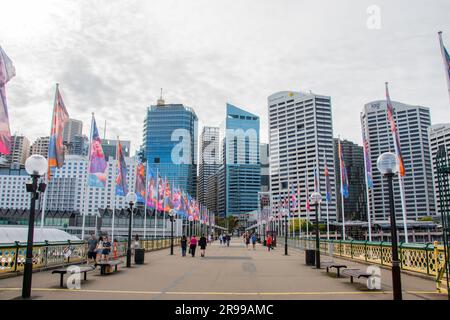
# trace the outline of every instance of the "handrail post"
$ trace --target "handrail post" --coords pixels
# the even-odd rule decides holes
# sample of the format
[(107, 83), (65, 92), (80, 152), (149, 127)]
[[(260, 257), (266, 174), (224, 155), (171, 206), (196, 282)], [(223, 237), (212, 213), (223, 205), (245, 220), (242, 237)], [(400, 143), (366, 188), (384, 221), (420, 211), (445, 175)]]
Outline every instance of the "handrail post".
[(20, 244), (19, 245), (19, 241), (15, 241), (16, 246), (15, 257), (14, 268), (14, 272), (18, 271), (17, 270), (18, 257)]
[(367, 243), (368, 241), (366, 240), (364, 244), (364, 252), (365, 260), (367, 263), (368, 259), (368, 248)]
[(432, 243), (427, 243), (425, 249), (426, 260), (427, 270), (427, 275), (430, 275), (429, 264), (429, 256), (428, 251), (429, 251), (428, 249), (431, 244)]
[(380, 257), (381, 265), (385, 265), (383, 263), (383, 241), (381, 241), (380, 244)]
[(353, 241), (355, 240), (351, 240), (350, 243), (350, 252), (351, 258), (352, 260), (354, 255), (353, 254)]
[(403, 268), (403, 248), (402, 248), (404, 244), (404, 242), (400, 242), (399, 249), (399, 253), (400, 267), (401, 271)]
[(45, 255), (44, 266), (47, 267), (48, 267), (48, 256), (49, 244), (48, 240), (45, 240)]
[[(69, 252), (71, 248), (70, 249), (71, 244), (70, 240), (67, 240), (68, 244)], [(70, 255), (68, 255), (67, 262), (69, 265), (70, 261)]]

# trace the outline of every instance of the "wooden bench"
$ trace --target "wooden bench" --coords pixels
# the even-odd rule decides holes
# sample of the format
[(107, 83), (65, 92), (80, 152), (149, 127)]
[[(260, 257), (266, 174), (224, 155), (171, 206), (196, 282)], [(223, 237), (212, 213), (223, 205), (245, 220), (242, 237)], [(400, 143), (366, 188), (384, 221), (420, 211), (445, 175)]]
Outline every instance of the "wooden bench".
[(347, 268), (347, 266), (343, 264), (341, 264), (331, 261), (321, 262), (321, 267), (322, 267), (326, 268), (326, 272), (328, 273), (330, 268), (336, 268), (337, 270), (337, 276), (339, 279), (340, 275), (340, 269), (343, 268)]
[(85, 265), (87, 266), (80, 266), (72, 267), (70, 266), (62, 268), (57, 269), (52, 271), (52, 274), (60, 274), (60, 287), (63, 288), (64, 286), (64, 281), (63, 279), (65, 274), (69, 273), (71, 274), (80, 273), (84, 273), (84, 280), (87, 280), (87, 272), (93, 271), (96, 268), (93, 266), (89, 266)]
[(104, 261), (96, 262), (95, 264), (96, 268), (98, 266), (100, 266), (100, 273), (101, 275), (105, 275), (109, 273), (106, 272), (106, 268), (114, 266), (114, 273), (118, 271), (118, 265), (123, 263), (123, 261), (119, 260), (112, 260), (108, 261)]
[(359, 278), (363, 277), (367, 279), (368, 278), (372, 276), (372, 274), (366, 272), (359, 269), (347, 269), (343, 270), (342, 274), (350, 277), (350, 280), (352, 284), (353, 282), (353, 278), (356, 277), (359, 279)]

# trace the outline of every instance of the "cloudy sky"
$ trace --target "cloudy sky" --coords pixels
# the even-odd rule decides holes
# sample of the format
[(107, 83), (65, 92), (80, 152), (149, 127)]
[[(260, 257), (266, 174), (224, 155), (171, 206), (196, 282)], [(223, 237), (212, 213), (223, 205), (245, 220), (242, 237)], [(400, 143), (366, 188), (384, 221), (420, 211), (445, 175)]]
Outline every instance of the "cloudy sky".
[[(332, 96), (334, 134), (360, 143), (359, 113), (366, 102), (384, 98), (384, 82), (389, 80), (392, 100), (431, 107), (432, 123), (450, 121), (450, 105), (436, 31), (443, 30), (445, 43), (450, 47), (450, 1), (336, 0), (323, 1), (289, 0), (168, 0), (114, 1), (92, 0), (73, 1), (59, 0), (2, 0), (0, 15), (0, 44), (15, 64), (17, 75), (6, 85), (12, 132), (24, 134), (31, 139), (49, 134), (55, 85), (58, 81), (71, 118), (83, 120), (85, 134), (89, 131), (90, 114), (94, 111), (101, 133), (107, 119), (107, 137), (132, 140), (132, 151), (141, 144), (143, 120), (147, 106), (155, 103), (162, 87), (166, 103), (183, 103), (195, 109), (202, 125), (219, 125), (224, 116), (227, 101), (261, 116), (261, 140), (267, 142), (267, 96), (280, 90), (303, 90)], [(368, 7), (372, 5), (380, 7), (380, 29), (367, 28)]]

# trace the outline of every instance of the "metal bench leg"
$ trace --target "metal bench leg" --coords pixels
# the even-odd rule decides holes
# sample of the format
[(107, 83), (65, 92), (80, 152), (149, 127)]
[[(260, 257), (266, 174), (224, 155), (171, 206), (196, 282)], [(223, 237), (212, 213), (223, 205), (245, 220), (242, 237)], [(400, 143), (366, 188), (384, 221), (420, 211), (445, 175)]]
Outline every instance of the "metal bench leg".
[(350, 277), (351, 283), (353, 283), (353, 276)]
[(60, 275), (60, 288), (63, 288), (64, 287), (63, 282), (64, 282), (63, 279), (64, 275), (62, 272)]
[(115, 272), (117, 272), (118, 265), (115, 265)]
[(337, 278), (341, 277), (340, 276), (340, 268), (337, 268)]
[(84, 280), (87, 280), (87, 272), (84, 272)]
[(328, 274), (329, 271), (329, 267), (326, 267), (326, 271)]

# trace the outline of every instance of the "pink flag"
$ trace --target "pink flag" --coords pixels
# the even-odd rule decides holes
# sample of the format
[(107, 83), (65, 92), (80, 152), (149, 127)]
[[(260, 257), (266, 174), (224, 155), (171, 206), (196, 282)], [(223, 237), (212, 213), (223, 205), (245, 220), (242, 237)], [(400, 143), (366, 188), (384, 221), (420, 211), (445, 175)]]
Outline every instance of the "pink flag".
[(15, 68), (12, 62), (0, 46), (0, 154), (8, 155), (11, 151), (11, 136), (10, 131), (8, 111), (7, 107), (5, 86), (8, 81), (15, 76)]

